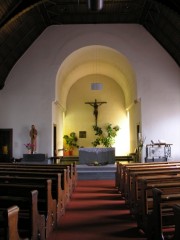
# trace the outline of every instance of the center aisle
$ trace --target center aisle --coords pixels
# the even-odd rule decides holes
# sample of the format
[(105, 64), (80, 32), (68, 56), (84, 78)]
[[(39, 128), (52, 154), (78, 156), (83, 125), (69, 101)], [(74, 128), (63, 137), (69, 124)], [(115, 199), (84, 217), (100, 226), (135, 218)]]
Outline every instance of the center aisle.
[(117, 191), (114, 186), (114, 180), (79, 180), (75, 191), (67, 207), (66, 213), (62, 218), (61, 227), (52, 233), (48, 239), (49, 240), (116, 240), (124, 240), (128, 239), (139, 240), (139, 239), (143, 240), (147, 239), (141, 235), (137, 230), (135, 222), (130, 215), (129, 210), (125, 205), (120, 195)]

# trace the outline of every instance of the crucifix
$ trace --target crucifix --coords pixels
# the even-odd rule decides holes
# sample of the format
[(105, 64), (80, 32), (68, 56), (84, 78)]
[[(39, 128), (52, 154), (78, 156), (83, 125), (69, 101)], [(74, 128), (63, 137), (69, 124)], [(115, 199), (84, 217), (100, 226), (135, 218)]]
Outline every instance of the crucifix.
[(97, 102), (96, 98), (94, 102), (85, 102), (85, 104), (87, 104), (91, 105), (94, 109), (93, 113), (95, 117), (95, 126), (97, 126), (98, 111), (98, 107), (103, 104), (108, 103), (106, 102)]

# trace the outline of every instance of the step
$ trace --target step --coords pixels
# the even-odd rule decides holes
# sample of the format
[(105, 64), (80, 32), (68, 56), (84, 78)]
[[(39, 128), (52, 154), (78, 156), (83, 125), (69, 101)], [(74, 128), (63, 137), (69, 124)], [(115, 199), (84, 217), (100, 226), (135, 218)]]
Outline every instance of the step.
[(115, 179), (116, 165), (114, 164), (108, 164), (104, 166), (95, 166), (81, 165), (77, 165), (78, 180), (93, 180), (100, 179), (104, 180), (109, 179)]

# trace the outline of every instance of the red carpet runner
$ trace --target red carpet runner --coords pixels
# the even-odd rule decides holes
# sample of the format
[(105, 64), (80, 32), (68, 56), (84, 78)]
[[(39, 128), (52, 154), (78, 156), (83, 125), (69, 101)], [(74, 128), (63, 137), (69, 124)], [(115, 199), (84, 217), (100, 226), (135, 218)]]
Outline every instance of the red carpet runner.
[(135, 221), (131, 217), (128, 210), (120, 196), (114, 186), (114, 180), (80, 180), (72, 197), (69, 204), (68, 204), (66, 212), (62, 219), (61, 227), (52, 233), (48, 240), (125, 240), (129, 239), (138, 240), (145, 240), (146, 238), (141, 235), (137, 230)]

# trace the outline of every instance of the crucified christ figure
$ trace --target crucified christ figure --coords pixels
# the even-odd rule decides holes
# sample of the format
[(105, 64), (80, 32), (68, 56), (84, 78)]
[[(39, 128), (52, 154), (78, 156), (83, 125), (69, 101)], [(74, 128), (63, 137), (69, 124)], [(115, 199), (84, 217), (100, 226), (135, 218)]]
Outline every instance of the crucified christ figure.
[(94, 109), (93, 113), (95, 117), (95, 125), (97, 126), (98, 111), (98, 107), (103, 104), (108, 102), (97, 102), (96, 98), (94, 102), (85, 102), (85, 104), (87, 104), (91, 105)]

